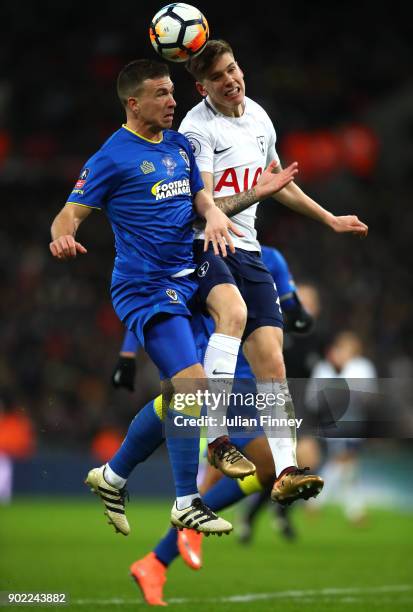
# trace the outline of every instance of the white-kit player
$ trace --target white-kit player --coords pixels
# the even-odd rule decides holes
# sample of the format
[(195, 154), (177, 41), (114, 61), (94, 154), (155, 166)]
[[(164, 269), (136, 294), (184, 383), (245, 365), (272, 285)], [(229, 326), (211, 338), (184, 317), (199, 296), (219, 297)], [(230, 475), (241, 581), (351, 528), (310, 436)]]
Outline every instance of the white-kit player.
[[(283, 171), (275, 148), (277, 135), (270, 118), (260, 105), (245, 96), (244, 76), (228, 43), (221, 40), (209, 40), (202, 53), (188, 61), (186, 67), (196, 81), (196, 87), (204, 99), (188, 112), (179, 129), (190, 141), (207, 191), (212, 193), (217, 205), (230, 216), (244, 234), (243, 238), (233, 237), (237, 252), (224, 258), (214, 255), (213, 250), (203, 252), (203, 232), (196, 231), (195, 250), (200, 297), (215, 322), (215, 333), (211, 336), (204, 362), (205, 371), (210, 378), (233, 378), (238, 353), (242, 341), (244, 353), (257, 380), (257, 391), (271, 398), (265, 412), (279, 418), (294, 417), (294, 409), (288, 388), (282, 351), (283, 341), (283, 321), (276, 289), (272, 277), (263, 263), (254, 225), (257, 202), (272, 195), (279, 202), (298, 212), (320, 221), (339, 233), (348, 232), (365, 237), (369, 228), (355, 216), (336, 216), (324, 209), (301, 190), (293, 180), (297, 171), (296, 162)], [(298, 468), (296, 460), (296, 433), (294, 427), (280, 430), (263, 425), (271, 451), (266, 446), (258, 451), (260, 459), (265, 452), (269, 462), (274, 459), (277, 477), (272, 490), (272, 500), (289, 504), (300, 497), (306, 499), (319, 493), (323, 485), (322, 479)], [(280, 402), (272, 400), (280, 394), (285, 400)], [(214, 465), (214, 456), (209, 459)]]

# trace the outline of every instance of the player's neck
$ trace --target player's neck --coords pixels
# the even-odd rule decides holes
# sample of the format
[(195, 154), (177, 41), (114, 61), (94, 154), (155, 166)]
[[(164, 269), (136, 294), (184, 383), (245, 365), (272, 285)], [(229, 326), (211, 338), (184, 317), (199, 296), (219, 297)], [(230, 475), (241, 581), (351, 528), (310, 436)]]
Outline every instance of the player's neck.
[(233, 107), (222, 105), (211, 100), (213, 105), (217, 111), (226, 116), (235, 118), (240, 117), (244, 114), (245, 108), (245, 100), (244, 102)]
[(154, 142), (154, 143), (161, 142), (163, 138), (163, 130), (154, 131), (152, 127), (139, 121), (128, 119), (126, 123), (124, 124), (126, 128), (133, 132), (137, 135), (147, 140)]

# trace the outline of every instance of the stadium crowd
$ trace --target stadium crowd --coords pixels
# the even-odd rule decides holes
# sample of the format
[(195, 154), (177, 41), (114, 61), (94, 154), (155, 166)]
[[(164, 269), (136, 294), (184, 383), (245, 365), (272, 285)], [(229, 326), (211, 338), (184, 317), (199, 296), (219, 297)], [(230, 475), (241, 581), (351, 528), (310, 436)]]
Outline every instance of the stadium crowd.
[[(124, 331), (112, 309), (108, 288), (113, 256), (113, 244), (108, 221), (98, 212), (79, 234), (89, 253), (73, 263), (56, 263), (48, 252), (50, 223), (72, 188), (84, 161), (122, 121), (122, 112), (112, 85), (120, 67), (131, 58), (154, 55), (146, 34), (148, 22), (160, 3), (149, 3), (137, 12), (136, 4), (126, 0), (121, 7), (64, 0), (54, 9), (30, 2), (21, 13), (17, 4), (7, 3), (0, 8), (2, 22), (11, 25), (3, 35), (1, 55), (5, 68), (0, 79), (0, 177), (5, 222), (0, 229), (0, 267), (2, 275), (0, 330), (0, 410), (22, 409), (34, 420), (40, 442), (80, 445), (88, 443), (102, 426), (125, 428), (137, 407), (158, 393), (158, 380), (154, 367), (141, 354), (135, 395), (112, 390), (110, 378)], [(232, 10), (198, 4), (208, 18), (214, 37), (230, 38), (247, 78), (248, 92), (268, 111), (278, 132), (278, 148), (284, 165), (298, 159), (302, 172), (298, 180), (313, 197), (336, 214), (350, 209), (369, 225), (370, 231), (367, 241), (335, 236), (325, 228), (270, 202), (259, 209), (258, 227), (261, 243), (278, 247), (286, 257), (297, 281), (315, 282), (321, 294), (323, 327), (331, 336), (341, 329), (350, 329), (360, 336), (381, 377), (409, 378), (413, 372), (413, 326), (409, 306), (412, 284), (410, 253), (412, 165), (413, 85), (409, 60), (412, 45), (405, 21), (387, 21), (383, 6), (373, 5), (378, 26), (366, 28), (370, 16), (369, 3), (359, 4), (357, 21), (349, 20), (346, 8), (303, 5), (271, 7), (262, 2), (234, 26)], [(179, 102), (176, 125), (198, 96), (182, 65), (171, 67)]]

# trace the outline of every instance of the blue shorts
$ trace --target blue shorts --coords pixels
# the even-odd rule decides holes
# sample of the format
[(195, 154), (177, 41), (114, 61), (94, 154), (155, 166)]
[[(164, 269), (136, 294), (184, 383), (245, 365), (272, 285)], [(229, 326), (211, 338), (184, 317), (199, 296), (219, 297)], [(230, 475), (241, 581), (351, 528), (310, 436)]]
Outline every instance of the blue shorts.
[(180, 371), (198, 362), (197, 353), (193, 336), (189, 323), (191, 313), (188, 307), (188, 303), (192, 298), (197, 288), (197, 283), (188, 276), (177, 278), (167, 278), (149, 282), (142, 284), (132, 280), (121, 279), (114, 274), (112, 278), (111, 294), (114, 308), (119, 318), (137, 337), (159, 370), (161, 378), (170, 378)]
[(215, 324), (212, 318), (201, 310), (200, 304), (196, 301), (194, 307), (190, 310), (192, 311), (191, 326), (195, 341), (199, 360), (200, 363), (203, 363), (207, 346), (209, 341), (210, 336), (214, 333)]
[(243, 337), (244, 341), (255, 329), (265, 326), (270, 326), (283, 328), (283, 318), (279, 303), (279, 299), (273, 278), (263, 263), (260, 253), (237, 249), (235, 254), (229, 252), (226, 258), (214, 254), (212, 245), (209, 246), (208, 251), (204, 253), (202, 240), (194, 240), (194, 255), (197, 268), (196, 274), (199, 285), (199, 298), (204, 304), (212, 288), (220, 284), (229, 283), (237, 286), (247, 306), (248, 312), (247, 322)]

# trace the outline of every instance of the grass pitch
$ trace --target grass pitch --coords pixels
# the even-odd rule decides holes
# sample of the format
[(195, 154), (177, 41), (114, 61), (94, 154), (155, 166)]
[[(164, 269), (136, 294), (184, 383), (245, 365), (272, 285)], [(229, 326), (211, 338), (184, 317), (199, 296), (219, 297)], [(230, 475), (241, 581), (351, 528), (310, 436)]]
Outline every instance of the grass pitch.
[[(234, 535), (204, 540), (204, 567), (200, 572), (190, 571), (179, 558), (168, 573), (165, 595), (170, 607), (180, 612), (224, 612), (311, 611), (358, 612), (411, 610), (413, 606), (413, 583), (411, 565), (413, 554), (413, 531), (411, 515), (385, 511), (371, 511), (368, 526), (361, 528), (350, 527), (336, 508), (323, 509), (318, 516), (309, 516), (296, 507), (293, 518), (298, 534), (297, 541), (287, 542), (272, 529), (267, 512), (261, 516), (253, 543), (247, 547), (239, 545)], [(127, 509), (132, 529), (130, 537), (117, 536), (105, 522), (102, 502), (92, 497), (90, 501), (21, 499), (0, 510), (0, 591), (68, 593), (70, 604), (65, 608), (81, 612), (105, 610), (135, 611), (145, 607), (140, 592), (127, 574), (131, 562), (147, 553), (166, 529), (170, 504), (163, 502), (142, 502), (130, 504)], [(30, 606), (31, 609), (51, 609), (45, 606)], [(231, 520), (234, 514), (230, 511), (224, 515)]]

